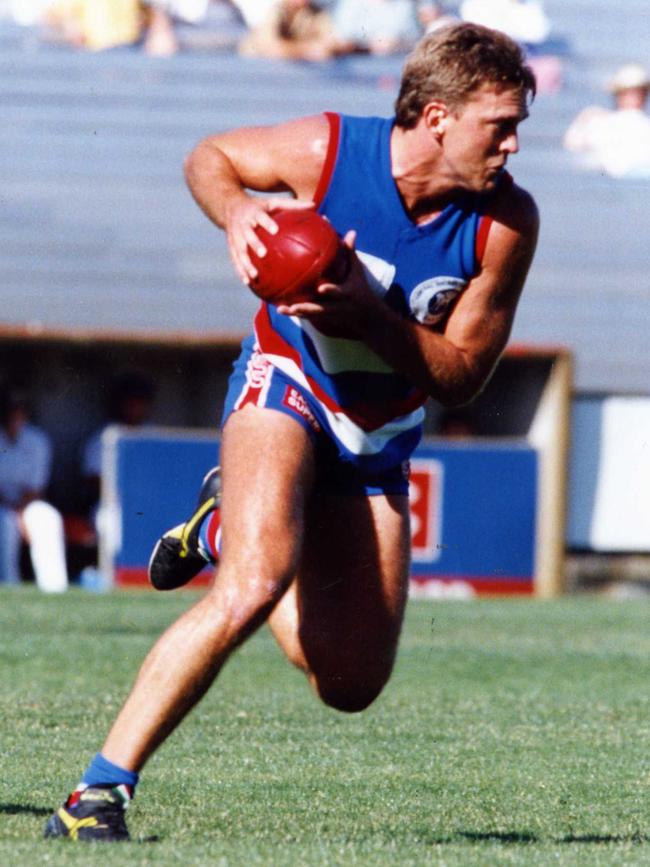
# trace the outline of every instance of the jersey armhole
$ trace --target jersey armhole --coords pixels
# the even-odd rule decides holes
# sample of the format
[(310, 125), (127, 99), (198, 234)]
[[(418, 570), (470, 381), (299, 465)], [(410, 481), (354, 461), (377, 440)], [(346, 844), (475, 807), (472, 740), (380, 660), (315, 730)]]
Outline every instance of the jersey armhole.
[(327, 150), (322, 170), (314, 196), (314, 202), (318, 208), (321, 204), (328, 190), (335, 164), (338, 151), (341, 119), (339, 114), (331, 112), (324, 112), (325, 116), (329, 124), (330, 132)]
[[(481, 267), (490, 230), (494, 220), (492, 216), (488, 213), (483, 213), (480, 217), (475, 242), (475, 257), (477, 267)], [(514, 182), (512, 177), (509, 172), (504, 170), (501, 183), (506, 188), (510, 187)]]
[(481, 267), (487, 243), (488, 236), (493, 222), (492, 216), (483, 214), (480, 218), (475, 244), (475, 254), (477, 266)]

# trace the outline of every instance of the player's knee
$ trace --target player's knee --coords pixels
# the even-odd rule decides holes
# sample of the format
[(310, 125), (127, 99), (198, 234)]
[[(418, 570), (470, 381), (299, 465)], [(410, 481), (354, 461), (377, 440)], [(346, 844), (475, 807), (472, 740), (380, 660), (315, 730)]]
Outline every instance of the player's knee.
[(330, 707), (344, 713), (359, 713), (371, 705), (381, 693), (386, 682), (387, 678), (374, 679), (370, 681), (366, 680), (354, 683), (347, 682), (342, 678), (328, 678), (317, 681), (317, 688), (319, 696), (324, 703)]
[(222, 622), (226, 621), (234, 634), (244, 637), (254, 628), (267, 618), (285, 591), (286, 583), (281, 579), (264, 574), (250, 573), (243, 580), (229, 581), (220, 566), (218, 577), (209, 593), (214, 605), (215, 616)]

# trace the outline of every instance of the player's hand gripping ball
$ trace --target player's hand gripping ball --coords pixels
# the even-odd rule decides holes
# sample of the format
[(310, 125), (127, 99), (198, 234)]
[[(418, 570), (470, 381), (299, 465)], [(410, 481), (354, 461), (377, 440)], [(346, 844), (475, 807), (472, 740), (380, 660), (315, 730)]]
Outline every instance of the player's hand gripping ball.
[(272, 234), (260, 226), (256, 231), (258, 236), (266, 248), (266, 255), (259, 257), (249, 245), (248, 251), (251, 261), (257, 270), (257, 275), (249, 284), (252, 291), (263, 300), (275, 304), (291, 304), (315, 299), (318, 284), (324, 282), (343, 282), (349, 269), (348, 249), (344, 245), (332, 225), (324, 218), (312, 210), (274, 210), (271, 215), (278, 226), (278, 233)]

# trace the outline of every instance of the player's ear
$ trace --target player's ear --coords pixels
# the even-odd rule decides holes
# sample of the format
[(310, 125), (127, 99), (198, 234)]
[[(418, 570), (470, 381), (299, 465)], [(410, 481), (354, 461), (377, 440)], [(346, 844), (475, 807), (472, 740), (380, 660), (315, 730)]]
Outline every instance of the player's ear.
[(446, 103), (441, 100), (432, 100), (423, 107), (422, 116), (426, 129), (438, 140), (446, 130), (451, 113)]

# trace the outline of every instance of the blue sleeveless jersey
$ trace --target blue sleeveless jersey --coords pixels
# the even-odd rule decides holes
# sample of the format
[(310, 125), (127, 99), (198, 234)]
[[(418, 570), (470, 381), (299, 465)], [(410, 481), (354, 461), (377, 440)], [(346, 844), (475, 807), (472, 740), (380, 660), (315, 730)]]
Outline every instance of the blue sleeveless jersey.
[[(328, 218), (342, 237), (351, 228), (357, 232), (356, 249), (371, 287), (397, 313), (426, 325), (440, 328), (461, 292), (479, 268), (480, 246), (484, 243), (490, 220), (483, 217), (483, 197), (470, 193), (445, 208), (432, 222), (416, 226), (404, 209), (391, 172), (390, 142), (393, 119), (361, 118), (329, 114), (330, 142), (323, 172), (316, 195), (319, 212)], [(345, 335), (344, 324), (337, 334), (324, 334), (307, 321), (279, 314), (273, 305), (263, 304), (255, 320), (256, 341), (264, 355), (313, 399), (321, 426), (336, 440), (342, 457), (369, 471), (379, 471), (406, 460), (419, 441), (425, 395), (360, 341)]]

